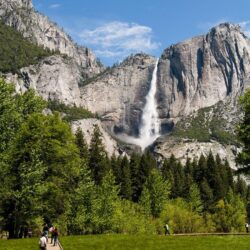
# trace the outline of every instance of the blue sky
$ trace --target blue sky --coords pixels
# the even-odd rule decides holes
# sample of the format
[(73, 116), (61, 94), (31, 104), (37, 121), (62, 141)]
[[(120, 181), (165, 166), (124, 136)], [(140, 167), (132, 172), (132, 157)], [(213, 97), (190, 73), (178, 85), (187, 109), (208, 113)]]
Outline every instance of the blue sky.
[(33, 0), (34, 7), (44, 14), (50, 17), (51, 20), (57, 22), (77, 43), (91, 48), (104, 64), (110, 65), (121, 60), (132, 53), (145, 52), (158, 57), (166, 47), (197, 35), (206, 33), (211, 27), (216, 25), (221, 22), (225, 22), (240, 23), (247, 34), (250, 34), (250, 0), (208, 0), (204, 1), (200, 0), (97, 0)]

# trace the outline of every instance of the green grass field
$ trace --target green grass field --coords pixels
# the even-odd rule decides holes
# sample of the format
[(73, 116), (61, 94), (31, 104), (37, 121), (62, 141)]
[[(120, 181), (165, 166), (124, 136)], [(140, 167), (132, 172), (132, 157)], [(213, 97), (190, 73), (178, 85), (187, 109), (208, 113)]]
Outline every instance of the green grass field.
[(37, 238), (32, 238), (30, 239), (26, 239), (8, 240), (0, 240), (0, 249), (3, 250), (35, 250), (39, 249), (38, 246), (39, 239)]
[[(88, 236), (77, 236), (61, 237), (60, 240), (64, 250), (101, 250), (127, 250), (131, 249), (140, 250), (161, 250), (165, 249), (182, 250), (215, 250), (219, 249), (224, 250), (229, 250), (240, 249), (238, 250), (250, 249), (250, 236), (166, 236), (142, 236), (120, 235), (100, 235), (96, 236), (90, 235)], [(34, 250), (38, 249), (38, 238), (31, 238), (33, 239), (11, 240), (0, 240), (0, 250)]]

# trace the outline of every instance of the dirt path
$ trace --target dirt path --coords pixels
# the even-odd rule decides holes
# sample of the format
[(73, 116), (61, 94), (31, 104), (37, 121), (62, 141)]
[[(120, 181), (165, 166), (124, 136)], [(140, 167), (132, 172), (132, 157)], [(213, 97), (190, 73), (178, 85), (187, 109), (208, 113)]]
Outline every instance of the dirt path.
[(49, 237), (49, 240), (47, 244), (47, 250), (60, 250), (60, 248), (58, 244), (56, 245), (58, 246), (53, 246), (53, 244), (50, 244), (51, 240)]

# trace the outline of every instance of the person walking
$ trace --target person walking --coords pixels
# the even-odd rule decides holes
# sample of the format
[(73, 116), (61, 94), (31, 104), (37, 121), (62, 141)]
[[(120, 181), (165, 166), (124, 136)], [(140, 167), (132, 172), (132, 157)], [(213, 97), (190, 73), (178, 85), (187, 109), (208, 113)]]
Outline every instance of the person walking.
[(39, 246), (41, 250), (46, 250), (47, 248), (47, 239), (44, 232), (43, 234), (42, 232), (42, 235), (39, 241)]
[(247, 222), (245, 225), (246, 231), (246, 233), (249, 233), (249, 224)]
[(164, 227), (165, 229), (165, 235), (168, 235), (166, 234), (170, 235), (169, 225), (166, 223)]
[(58, 230), (55, 226), (54, 231), (54, 238), (53, 236), (54, 240), (54, 245), (52, 246), (56, 246), (58, 242), (58, 238), (59, 232), (58, 234)]
[(47, 224), (45, 224), (43, 228), (43, 234), (44, 234), (46, 238), (46, 242), (48, 242), (48, 236), (49, 228)]
[(54, 238), (54, 231), (55, 229), (53, 225), (49, 230), (51, 234), (51, 244), (53, 244)]

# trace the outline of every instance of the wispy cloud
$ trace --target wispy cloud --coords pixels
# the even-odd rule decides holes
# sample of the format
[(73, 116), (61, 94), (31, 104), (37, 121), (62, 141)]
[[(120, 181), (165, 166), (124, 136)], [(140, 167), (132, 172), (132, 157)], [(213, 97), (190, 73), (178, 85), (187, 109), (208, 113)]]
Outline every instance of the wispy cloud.
[(203, 32), (207, 32), (210, 29), (216, 26), (217, 26), (222, 23), (229, 22), (225, 19), (219, 19), (219, 20), (208, 22), (200, 23), (198, 26), (198, 28), (202, 30)]
[(61, 4), (55, 3), (56, 4), (52, 4), (48, 7), (52, 9), (53, 9), (62, 7), (61, 6)]
[(250, 37), (250, 20), (245, 21), (239, 22), (239, 24), (241, 27), (241, 28), (245, 34), (249, 37)]
[(205, 31), (206, 31), (222, 23), (228, 22), (231, 23), (238, 24), (241, 28), (241, 29), (244, 33), (246, 35), (249, 37), (250, 37), (250, 20), (242, 21), (241, 21), (237, 23), (231, 22), (228, 20), (224, 19), (220, 19), (220, 20), (214, 22), (210, 22), (204, 23), (199, 25), (199, 28), (204, 30)]
[(87, 29), (83, 30), (79, 35), (83, 43), (90, 45), (92, 45), (96, 48), (95, 53), (100, 56), (105, 57), (122, 57), (127, 55), (131, 53), (142, 52), (150, 52), (160, 47), (160, 43), (153, 41), (153, 33), (151, 28), (147, 26), (143, 26), (135, 23), (130, 23), (124, 22), (115, 21), (111, 22), (105, 23), (92, 30)]

